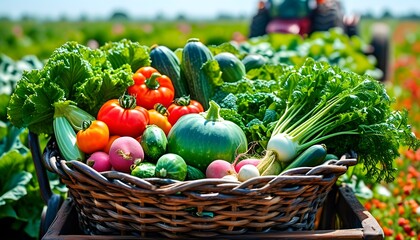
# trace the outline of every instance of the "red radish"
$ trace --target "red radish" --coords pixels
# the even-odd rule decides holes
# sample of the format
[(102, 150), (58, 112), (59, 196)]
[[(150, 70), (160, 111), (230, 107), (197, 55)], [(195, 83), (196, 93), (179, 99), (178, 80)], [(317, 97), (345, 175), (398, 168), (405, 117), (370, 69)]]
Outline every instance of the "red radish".
[(110, 162), (109, 156), (107, 153), (100, 151), (99, 151), (91, 154), (89, 158), (88, 158), (86, 162), (88, 166), (92, 167), (94, 169), (99, 172), (107, 171), (111, 170), (112, 166)]
[(139, 141), (132, 137), (127, 136), (123, 136), (116, 139), (111, 145), (109, 155), (111, 164), (113, 168), (118, 171), (129, 173), (131, 172), (130, 166), (134, 164), (135, 160), (144, 159), (144, 152)]
[(235, 171), (239, 173), (239, 172), (242, 167), (243, 166), (247, 164), (250, 164), (256, 166), (260, 163), (261, 160), (259, 159), (255, 159), (249, 158), (251, 159), (245, 159), (241, 161), (236, 164), (234, 164)]
[(221, 178), (227, 175), (236, 175), (236, 172), (232, 164), (224, 160), (213, 160), (208, 166), (206, 170), (206, 177), (209, 178)]

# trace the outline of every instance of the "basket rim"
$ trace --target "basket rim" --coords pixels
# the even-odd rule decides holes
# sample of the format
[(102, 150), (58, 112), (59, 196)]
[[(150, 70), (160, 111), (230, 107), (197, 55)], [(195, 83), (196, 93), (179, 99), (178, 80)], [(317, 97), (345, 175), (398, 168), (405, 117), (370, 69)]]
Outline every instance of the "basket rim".
[[(72, 181), (76, 181), (81, 178), (93, 184), (100, 184), (105, 187), (114, 188), (121, 188), (132, 191), (151, 192), (161, 194), (173, 194), (180, 191), (184, 191), (207, 184), (218, 186), (229, 187), (233, 194), (251, 194), (266, 190), (274, 185), (281, 184), (286, 185), (294, 182), (297, 180), (304, 183), (315, 183), (323, 185), (336, 180), (341, 175), (345, 173), (349, 167), (357, 164), (357, 157), (356, 153), (352, 151), (343, 155), (338, 159), (329, 160), (320, 165), (313, 167), (300, 167), (288, 170), (278, 175), (258, 176), (243, 182), (227, 179), (208, 178), (193, 180), (186, 180), (182, 181), (163, 178), (139, 178), (127, 173), (112, 170), (110, 171), (98, 172), (83, 162), (76, 160), (66, 160), (62, 159), (54, 141), (49, 141), (44, 150), (43, 157), (43, 161), (46, 168), (50, 171), (57, 174), (62, 178)], [(252, 187), (262, 182), (266, 185), (256, 188)], [(83, 177), (84, 176), (89, 176), (89, 178)]]

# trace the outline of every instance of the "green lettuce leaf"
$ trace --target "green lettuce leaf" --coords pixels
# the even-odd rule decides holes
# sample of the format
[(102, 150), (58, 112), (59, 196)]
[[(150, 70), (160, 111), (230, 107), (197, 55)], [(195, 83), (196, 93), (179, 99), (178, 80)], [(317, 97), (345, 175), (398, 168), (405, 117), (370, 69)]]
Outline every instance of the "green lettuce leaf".
[(144, 66), (150, 66), (149, 48), (145, 46), (141, 45), (137, 42), (133, 42), (127, 39), (123, 39), (117, 42), (110, 42), (99, 48), (106, 53), (108, 61), (109, 61), (114, 69), (119, 68), (125, 64), (129, 64), (133, 72)]

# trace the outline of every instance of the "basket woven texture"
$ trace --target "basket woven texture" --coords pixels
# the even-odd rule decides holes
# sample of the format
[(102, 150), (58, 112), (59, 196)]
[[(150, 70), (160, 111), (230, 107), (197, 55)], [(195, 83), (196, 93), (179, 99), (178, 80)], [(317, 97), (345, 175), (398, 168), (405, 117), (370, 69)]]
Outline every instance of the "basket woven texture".
[(169, 238), (179, 238), (202, 237), (213, 238), (218, 236), (239, 235), (249, 232), (286, 231), (294, 231), (313, 230), (316, 214), (338, 177), (346, 172), (348, 167), (357, 163), (355, 156), (345, 155), (339, 160), (331, 160), (320, 166), (298, 168), (276, 176), (263, 176), (254, 178), (242, 183), (224, 179), (205, 179), (186, 181), (178, 181), (167, 179), (142, 179), (115, 171), (111, 171), (99, 173), (80, 161), (67, 161), (61, 158), (57, 147), (54, 141), (50, 141), (44, 151), (42, 160), (49, 171), (56, 173), (69, 189), (69, 195), (75, 202), (81, 229), (87, 234), (100, 235), (120, 235), (159, 236)]

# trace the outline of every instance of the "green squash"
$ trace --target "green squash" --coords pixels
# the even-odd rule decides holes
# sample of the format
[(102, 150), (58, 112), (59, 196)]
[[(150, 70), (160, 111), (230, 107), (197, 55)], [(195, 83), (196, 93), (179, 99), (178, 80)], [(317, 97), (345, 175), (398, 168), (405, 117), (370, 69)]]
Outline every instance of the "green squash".
[(241, 60), (244, 65), (246, 73), (252, 69), (259, 68), (266, 64), (267, 62), (267, 61), (262, 55), (258, 54), (254, 53), (256, 54), (250, 54), (245, 57)]
[(168, 153), (163, 155), (157, 160), (155, 171), (155, 176), (161, 178), (166, 178), (183, 181), (186, 178), (187, 174), (187, 165), (183, 158), (180, 156), (176, 154), (172, 153)]
[(247, 138), (241, 128), (234, 123), (221, 118), (219, 113), (220, 108), (214, 101), (210, 101), (210, 107), (206, 112), (198, 114), (187, 114), (180, 118), (172, 128), (168, 135), (168, 152), (179, 154), (188, 164), (204, 172), (209, 164), (214, 160), (220, 159), (232, 162), (238, 154), (246, 152), (248, 148)]

